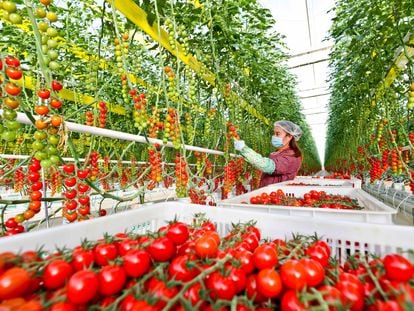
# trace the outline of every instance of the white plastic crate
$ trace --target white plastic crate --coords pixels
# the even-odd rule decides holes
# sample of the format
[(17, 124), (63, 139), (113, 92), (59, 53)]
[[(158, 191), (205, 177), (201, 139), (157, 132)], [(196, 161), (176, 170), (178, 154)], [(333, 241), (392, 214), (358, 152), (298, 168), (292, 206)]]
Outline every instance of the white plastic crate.
[(302, 183), (306, 185), (297, 185), (295, 186), (308, 187), (331, 187), (329, 186), (338, 187), (348, 187), (360, 189), (361, 187), (361, 180), (356, 178), (346, 179), (330, 179), (318, 178), (314, 178), (303, 176), (297, 176), (295, 179), (279, 183), (279, 185), (286, 186), (291, 186), (292, 183)]
[(32, 250), (42, 246), (46, 250), (53, 250), (57, 247), (73, 247), (79, 244), (84, 239), (95, 240), (101, 238), (105, 233), (114, 234), (118, 232), (131, 231), (142, 234), (148, 230), (156, 230), (177, 216), (179, 220), (190, 223), (196, 213), (205, 213), (208, 218), (216, 223), (218, 231), (223, 236), (230, 231), (232, 223), (247, 222), (253, 219), (257, 222), (256, 226), (261, 230), (263, 238), (282, 238), (290, 239), (295, 234), (313, 235), (316, 233), (330, 244), (332, 248), (332, 254), (343, 263), (347, 256), (356, 252), (368, 252), (383, 256), (388, 253), (401, 252), (414, 248), (412, 240), (414, 233), (414, 227), (368, 224), (322, 220), (313, 218), (309, 219), (260, 213), (255, 213), (250, 210), (236, 210), (228, 208), (212, 207), (176, 202), (165, 202), (145, 206), (113, 215), (73, 224), (8, 237), (0, 238), (0, 251), (16, 251)]
[[(320, 219), (326, 219), (372, 223), (385, 224), (393, 224), (392, 216), (398, 212), (362, 190), (348, 187), (322, 187), (314, 188), (310, 187), (282, 186), (279, 184), (274, 184), (236, 197), (218, 202), (218, 205), (238, 209), (245, 209), (274, 214), (317, 218)], [(264, 192), (269, 193), (273, 191), (277, 191), (277, 189), (283, 190), (285, 194), (299, 198), (303, 198), (303, 195), (313, 189), (320, 191), (324, 191), (328, 194), (336, 194), (350, 197), (357, 200), (359, 205), (365, 208), (361, 210), (345, 210), (324, 208), (300, 207), (273, 205), (262, 205), (250, 204), (250, 198)]]

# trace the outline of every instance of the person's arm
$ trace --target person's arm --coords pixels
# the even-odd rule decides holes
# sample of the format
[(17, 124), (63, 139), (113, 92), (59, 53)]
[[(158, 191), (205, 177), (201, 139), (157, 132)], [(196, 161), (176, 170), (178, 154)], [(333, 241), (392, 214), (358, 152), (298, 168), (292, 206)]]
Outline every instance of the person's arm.
[(268, 158), (262, 156), (254, 151), (250, 148), (245, 145), (244, 141), (240, 140), (236, 140), (235, 143), (235, 149), (239, 151), (240, 151), (241, 155), (251, 164), (263, 172), (267, 174), (272, 174), (275, 172), (276, 166), (274, 161)]

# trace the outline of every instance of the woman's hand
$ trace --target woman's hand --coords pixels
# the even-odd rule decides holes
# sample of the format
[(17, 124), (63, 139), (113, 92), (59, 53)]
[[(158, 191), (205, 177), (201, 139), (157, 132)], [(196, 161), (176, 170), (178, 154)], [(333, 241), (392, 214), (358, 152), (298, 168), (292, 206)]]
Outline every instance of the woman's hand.
[(246, 146), (246, 145), (244, 141), (245, 140), (239, 140), (235, 139), (234, 144), (234, 146), (235, 150), (240, 151)]

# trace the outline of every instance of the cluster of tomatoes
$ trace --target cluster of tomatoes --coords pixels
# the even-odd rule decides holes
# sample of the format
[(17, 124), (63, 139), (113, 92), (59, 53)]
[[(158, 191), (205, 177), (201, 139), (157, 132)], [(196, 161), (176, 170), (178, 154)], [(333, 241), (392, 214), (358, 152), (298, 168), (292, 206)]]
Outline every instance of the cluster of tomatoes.
[(75, 173), (75, 164), (65, 164), (63, 167), (63, 171), (65, 174), (64, 184), (67, 190), (63, 194), (66, 199), (63, 203), (64, 207), (62, 211), (63, 211), (63, 215), (67, 221), (72, 222), (76, 220), (83, 220), (88, 219), (88, 215), (90, 214), (90, 199), (89, 195), (90, 189), (89, 185), (83, 181), (88, 177), (90, 173), (90, 169), (77, 169)]
[(163, 180), (162, 175), (162, 165), (161, 152), (157, 151), (160, 146), (156, 144), (153, 149), (151, 146), (148, 152), (149, 152), (149, 158), (151, 170), (150, 173), (150, 180), (155, 181), (153, 182), (158, 183)]
[(169, 43), (174, 53), (177, 48), (177, 42), (180, 43), (183, 53), (185, 56), (189, 54), (189, 50), (188, 35), (187, 33), (184, 25), (174, 25), (173, 21), (169, 18), (168, 17), (165, 21), (165, 26), (167, 30)]
[(398, 153), (397, 149), (392, 149), (391, 152), (391, 169), (393, 174), (396, 175), (400, 175), (402, 172), (402, 162)]
[(165, 124), (163, 142), (166, 143), (168, 139), (170, 139), (175, 149), (179, 149), (181, 145), (181, 141), (180, 124), (179, 120), (178, 113), (173, 107), (168, 107), (168, 111), (166, 116), (164, 126)]
[(142, 130), (146, 128), (149, 124), (149, 118), (147, 114), (146, 109), (147, 104), (146, 95), (143, 93), (138, 94), (136, 90), (135, 89), (131, 89), (129, 93), (133, 100), (135, 109), (133, 112), (133, 116), (135, 124), (135, 128), (136, 127), (140, 130)]
[(22, 18), (20, 14), (18, 13), (16, 4), (12, 1), (2, 1), (0, 4), (0, 9), (3, 9), (5, 13), (6, 14), (3, 13), (4, 18), (9, 21), (13, 24), (21, 24), (22, 22)]
[(85, 122), (87, 126), (94, 126), (94, 121), (93, 112), (90, 110), (89, 110), (85, 112), (85, 116), (86, 118)]
[(414, 83), (412, 83), (409, 88), (409, 95), (408, 100), (407, 109), (413, 109), (414, 107)]
[(63, 178), (60, 170), (58, 169), (52, 169), (50, 181), (51, 195), (52, 196), (53, 196), (57, 193), (61, 193), (62, 192)]
[(384, 171), (381, 165), (381, 160), (378, 159), (374, 157), (372, 157), (368, 159), (368, 161), (371, 165), (371, 167), (369, 171), (370, 179), (371, 183), (380, 178), (381, 178), (382, 175)]
[(249, 200), (250, 204), (278, 205), (285, 206), (293, 206), (300, 207), (298, 206), (311, 207), (323, 208), (338, 209), (363, 209), (358, 204), (357, 200), (354, 200), (349, 197), (345, 196), (337, 195), (329, 195), (324, 191), (312, 190), (304, 194), (303, 198), (298, 198), (291, 196), (286, 196), (283, 190), (278, 189), (269, 193), (264, 192), (256, 196), (252, 196)]
[(230, 136), (235, 138), (236, 139), (240, 139), (239, 134), (238, 136), (237, 129), (238, 129), (237, 125), (233, 125), (230, 121), (229, 123), (228, 121), (227, 126), (229, 132), (228, 136), (229, 134)]
[[(7, 80), (5, 81), (4, 89), (5, 93), (3, 99), (3, 123), (0, 127), (1, 139), (7, 142), (14, 142), (17, 137), (17, 130), (20, 129), (21, 125), (17, 120), (17, 111), (20, 105), (19, 100), (19, 96), (21, 92), (21, 88), (14, 82), (21, 79), (23, 75), (22, 71), (20, 68), (20, 61), (16, 58), (12, 56), (8, 56), (4, 58), (5, 69), (4, 67)], [(3, 71), (3, 63), (0, 58), (0, 73)], [(0, 74), (0, 87), (3, 82), (2, 79), (2, 75)], [(1, 91), (0, 93), (0, 99), (2, 96)]]
[(176, 187), (176, 191), (177, 197), (185, 197), (186, 195), (188, 180), (187, 164), (184, 158), (178, 153), (177, 154), (175, 160), (175, 167)]
[(210, 200), (209, 200), (207, 204), (207, 196), (204, 190), (201, 189), (201, 190), (194, 188), (190, 188), (188, 193), (191, 201), (191, 203), (196, 204), (202, 205), (206, 205), (215, 206), (216, 204), (214, 201)]
[(15, 170), (14, 175), (14, 190), (15, 192), (19, 192), (23, 190), (24, 188), (25, 175), (22, 167), (19, 167)]
[(120, 233), (94, 242), (86, 242), (72, 249), (63, 249), (51, 254), (26, 251), (20, 254), (9, 252), (0, 253), (0, 309), (13, 307), (13, 310), (65, 310), (108, 309), (125, 311), (136, 310), (156, 311), (161, 310), (241, 311), (260, 310), (304, 311), (314, 308), (323, 310), (405, 310), (414, 303), (414, 290), (412, 283), (414, 276), (414, 266), (405, 258), (397, 254), (373, 259), (359, 253), (349, 257), (343, 266), (331, 257), (331, 249), (327, 243), (314, 237), (299, 236), (287, 241), (276, 239), (272, 241), (262, 239), (260, 230), (251, 223), (234, 225), (232, 230), (224, 237), (220, 237), (213, 223), (196, 217), (190, 225), (175, 220), (152, 234), (141, 235)]
[(151, 138), (157, 138), (160, 131), (161, 130), (164, 128), (164, 124), (160, 121), (160, 112), (158, 108), (154, 106), (152, 108), (152, 115), (149, 119), (149, 132), (148, 136)]
[(99, 114), (99, 127), (101, 128), (105, 128), (107, 115), (107, 107), (105, 102), (99, 102), (100, 113)]

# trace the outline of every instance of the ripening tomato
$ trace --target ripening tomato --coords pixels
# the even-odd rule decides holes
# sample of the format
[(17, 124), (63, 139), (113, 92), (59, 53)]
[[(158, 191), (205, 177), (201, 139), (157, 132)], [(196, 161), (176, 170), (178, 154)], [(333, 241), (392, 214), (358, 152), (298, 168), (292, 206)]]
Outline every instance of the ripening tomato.
[(30, 199), (33, 201), (37, 201), (41, 200), (42, 196), (42, 193), (39, 191), (33, 191), (30, 195)]
[(66, 282), (71, 275), (73, 271), (71, 265), (67, 262), (63, 260), (59, 259), (51, 262), (48, 264), (46, 266), (43, 273), (44, 286), (48, 289), (56, 289), (62, 287)]
[(6, 56), (4, 62), (5, 60), (5, 63), (9, 66), (15, 67), (19, 67), (20, 65), (20, 61), (16, 57), (10, 56)]
[(21, 70), (13, 67), (10, 67), (6, 68), (6, 75), (11, 79), (17, 80), (21, 79), (22, 75), (23, 75)]
[(45, 100), (50, 98), (50, 91), (47, 89), (40, 89), (37, 91), (37, 95), (42, 99), (46, 99)]
[(18, 267), (14, 267), (7, 270), (2, 274), (0, 276), (0, 300), (10, 299), (22, 296), (28, 288), (30, 284), (30, 276), (29, 272), (22, 268)]
[(12, 96), (18, 96), (20, 94), (21, 90), (22, 89), (18, 86), (10, 82), (5, 85), (4, 89), (6, 92), (8, 94)]
[(83, 304), (87, 303), (96, 297), (98, 293), (99, 283), (98, 278), (96, 274), (90, 270), (81, 270), (73, 274), (70, 278), (67, 285), (67, 297), (69, 301), (74, 304)]
[(54, 303), (50, 308), (49, 311), (76, 311), (76, 309), (75, 305), (68, 302), (56, 302), (58, 303)]
[(60, 109), (62, 106), (62, 102), (55, 98), (52, 98), (50, 102), (50, 106), (55, 109)]

